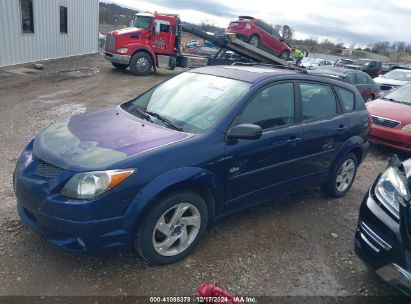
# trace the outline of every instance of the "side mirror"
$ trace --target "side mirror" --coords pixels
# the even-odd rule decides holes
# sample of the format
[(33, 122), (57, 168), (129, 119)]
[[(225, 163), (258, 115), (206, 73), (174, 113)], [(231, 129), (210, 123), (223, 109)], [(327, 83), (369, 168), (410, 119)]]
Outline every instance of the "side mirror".
[(262, 135), (262, 129), (260, 126), (252, 124), (241, 124), (230, 129), (227, 134), (227, 138), (230, 139), (237, 139), (254, 140), (259, 139)]
[(153, 29), (155, 34), (159, 34), (160, 32), (160, 24), (159, 22), (155, 22), (154, 24), (154, 28)]

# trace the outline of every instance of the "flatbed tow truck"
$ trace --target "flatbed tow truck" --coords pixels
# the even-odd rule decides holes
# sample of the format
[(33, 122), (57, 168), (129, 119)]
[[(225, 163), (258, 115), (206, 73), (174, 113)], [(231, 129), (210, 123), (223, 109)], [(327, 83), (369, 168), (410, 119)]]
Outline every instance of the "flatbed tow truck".
[[(111, 32), (106, 36), (105, 51), (104, 56), (116, 69), (125, 69), (129, 68), (134, 75), (142, 76), (147, 75), (154, 69), (159, 68), (168, 68), (172, 70), (176, 67), (191, 68), (212, 65), (217, 65), (232, 64), (233, 60), (225, 59), (225, 52), (231, 51), (254, 62), (269, 64), (292, 68), (292, 64), (269, 53), (253, 46), (237, 38), (235, 34), (226, 34), (222, 36), (213, 36), (199, 30), (185, 26), (182, 24), (178, 15), (154, 13), (137, 13), (133, 23), (133, 27), (126, 28)], [(207, 57), (185, 54), (182, 52), (181, 41), (182, 32), (186, 32), (211, 42), (216, 45), (219, 49), (212, 57)]]

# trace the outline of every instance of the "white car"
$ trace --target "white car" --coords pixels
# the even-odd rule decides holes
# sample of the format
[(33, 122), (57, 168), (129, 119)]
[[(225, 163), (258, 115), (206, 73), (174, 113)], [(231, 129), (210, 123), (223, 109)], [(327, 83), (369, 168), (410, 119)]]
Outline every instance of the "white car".
[(393, 89), (411, 82), (411, 69), (396, 69), (391, 71), (390, 71), (383, 75), (381, 75), (375, 78), (374, 79), (375, 82), (380, 85), (381, 91), (380, 90), (380, 95), (384, 95)]
[(195, 48), (199, 47), (200, 44), (198, 40), (189, 40), (191, 41), (187, 41), (185, 44), (185, 47), (188, 48)]
[(307, 69), (314, 69), (320, 66), (332, 66), (333, 64), (331, 61), (322, 59), (320, 58), (309, 58), (305, 57), (301, 62), (301, 66), (306, 68)]

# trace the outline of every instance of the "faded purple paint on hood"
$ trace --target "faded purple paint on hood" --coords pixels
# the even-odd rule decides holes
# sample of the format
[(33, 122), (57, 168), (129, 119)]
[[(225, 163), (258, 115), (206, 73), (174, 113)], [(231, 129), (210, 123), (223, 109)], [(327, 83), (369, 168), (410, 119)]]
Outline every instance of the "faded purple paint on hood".
[(115, 163), (123, 160), (129, 156), (141, 153), (186, 139), (191, 135), (185, 133), (161, 127), (139, 119), (125, 112), (119, 108), (109, 108), (100, 111), (81, 114), (56, 122), (37, 135), (34, 142), (33, 153), (37, 157), (56, 166), (69, 170), (78, 171), (101, 170), (106, 168)]

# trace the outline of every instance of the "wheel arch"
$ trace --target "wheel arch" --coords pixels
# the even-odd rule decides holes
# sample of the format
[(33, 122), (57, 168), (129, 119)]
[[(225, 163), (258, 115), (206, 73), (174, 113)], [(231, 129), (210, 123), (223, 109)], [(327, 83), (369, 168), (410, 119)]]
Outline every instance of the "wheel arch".
[(156, 58), (155, 53), (151, 50), (142, 45), (132, 50), (132, 54), (131, 57), (135, 55), (136, 53), (140, 53), (141, 52), (145, 53), (149, 55), (152, 61), (154, 69), (157, 65), (157, 61)]
[(135, 232), (147, 211), (150, 209), (157, 200), (166, 195), (173, 192), (185, 190), (190, 190), (200, 195), (206, 202), (208, 209), (208, 220), (211, 221), (218, 212), (218, 205), (223, 199), (223, 191), (222, 184), (215, 175), (208, 171), (201, 168), (190, 167), (186, 167), (169, 171), (155, 178), (142, 189), (135, 197), (127, 210), (124, 222), (124, 230)]
[(352, 137), (343, 144), (340, 148), (330, 168), (330, 172), (332, 172), (338, 164), (340, 159), (349, 153), (354, 153), (354, 154), (357, 158), (358, 164), (360, 164), (363, 160), (365, 156), (366, 151), (364, 151), (363, 147), (365, 143), (363, 139), (359, 136), (355, 136), (353, 137)]

